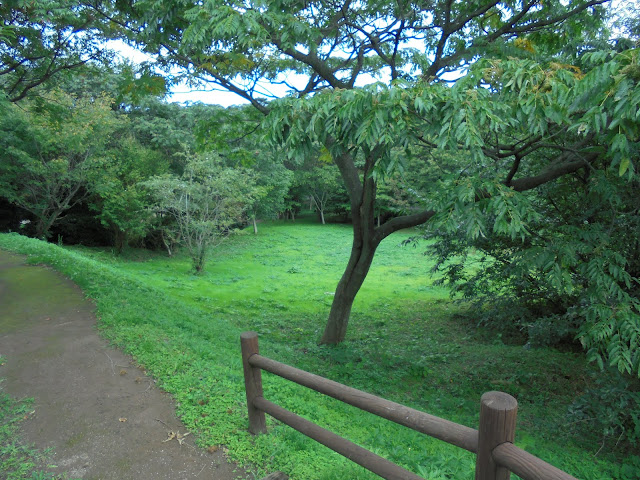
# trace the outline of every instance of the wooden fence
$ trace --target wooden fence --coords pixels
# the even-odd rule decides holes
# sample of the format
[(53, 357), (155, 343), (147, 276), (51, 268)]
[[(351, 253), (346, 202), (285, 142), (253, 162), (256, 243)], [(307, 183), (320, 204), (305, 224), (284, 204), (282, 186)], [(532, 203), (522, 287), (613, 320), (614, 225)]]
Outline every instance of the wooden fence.
[(387, 480), (424, 480), (417, 475), (265, 399), (263, 395), (261, 371), (265, 370), (279, 376), (391, 421), (465, 449), (476, 454), (476, 480), (507, 480), (512, 471), (525, 480), (576, 480), (575, 478), (514, 445), (517, 403), (514, 397), (502, 392), (486, 392), (481, 399), (479, 426), (477, 430), (401, 405), (295, 368), (259, 355), (258, 338), (256, 332), (246, 332), (241, 335), (241, 345), (249, 421), (249, 431), (254, 434), (266, 433), (265, 413), (306, 435)]

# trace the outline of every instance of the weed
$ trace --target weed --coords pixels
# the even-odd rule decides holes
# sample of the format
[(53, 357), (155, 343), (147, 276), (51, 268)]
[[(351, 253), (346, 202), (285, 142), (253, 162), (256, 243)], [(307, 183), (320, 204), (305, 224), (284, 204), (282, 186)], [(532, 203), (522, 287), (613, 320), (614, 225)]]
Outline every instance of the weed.
[[(60, 480), (64, 478), (38, 468), (43, 459), (43, 454), (23, 441), (20, 435), (20, 423), (30, 415), (33, 399), (15, 400), (3, 392), (0, 378), (0, 478), (8, 480)], [(4, 365), (4, 360), (0, 356), (0, 366)]]

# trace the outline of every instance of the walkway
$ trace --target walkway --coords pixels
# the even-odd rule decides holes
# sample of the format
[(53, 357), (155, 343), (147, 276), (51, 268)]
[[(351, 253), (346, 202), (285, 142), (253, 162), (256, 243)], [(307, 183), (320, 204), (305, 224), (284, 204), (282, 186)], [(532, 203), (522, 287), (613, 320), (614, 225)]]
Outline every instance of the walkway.
[(21, 257), (0, 250), (0, 352), (6, 364), (0, 368), (3, 389), (15, 398), (31, 397), (35, 399), (33, 412), (22, 425), (26, 439), (40, 449), (52, 449), (48, 462), (57, 466), (55, 472), (67, 472), (70, 478), (110, 480), (187, 479), (230, 480), (245, 477), (242, 471), (234, 472), (235, 466), (228, 463), (221, 451), (209, 452), (194, 447), (193, 440), (175, 415), (171, 397), (157, 389), (151, 379), (133, 365), (130, 358), (111, 347), (97, 335), (93, 304), (84, 298), (79, 288), (50, 268), (25, 265)]

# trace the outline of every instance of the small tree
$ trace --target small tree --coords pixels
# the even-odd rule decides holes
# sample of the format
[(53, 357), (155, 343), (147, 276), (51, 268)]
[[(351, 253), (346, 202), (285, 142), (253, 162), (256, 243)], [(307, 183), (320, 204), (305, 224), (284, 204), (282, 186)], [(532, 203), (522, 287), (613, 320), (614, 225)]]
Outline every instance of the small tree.
[(97, 212), (96, 216), (112, 234), (114, 246), (119, 254), (133, 240), (143, 238), (152, 227), (153, 217), (150, 211), (150, 200), (142, 183), (153, 176), (165, 173), (168, 169), (168, 161), (157, 152), (140, 144), (135, 138), (128, 135), (117, 141), (93, 178), (91, 184), (92, 197), (90, 203), (91, 208)]
[(29, 212), (36, 218), (36, 236), (43, 238), (48, 237), (50, 228), (71, 208), (83, 201), (89, 196), (88, 184), (106, 155), (106, 144), (109, 137), (123, 123), (110, 108), (110, 98), (102, 96), (91, 98), (73, 96), (57, 90), (42, 95), (37, 101), (24, 103), (19, 107), (5, 102), (0, 105), (0, 196)]
[(309, 195), (311, 204), (315, 207), (321, 222), (323, 225), (327, 222), (325, 218), (328, 211), (333, 210), (331, 206), (340, 196), (346, 196), (346, 192), (341, 181), (339, 171), (333, 164), (320, 161), (315, 161), (313, 165), (307, 170), (300, 171), (298, 177), (300, 183), (307, 194)]
[(245, 207), (251, 200), (254, 181), (244, 170), (227, 168), (220, 165), (216, 156), (208, 155), (189, 160), (181, 177), (170, 176), (156, 177), (145, 183), (150, 190), (156, 202), (156, 214), (171, 216), (173, 223), (166, 227), (170, 236), (177, 238), (180, 244), (186, 247), (193, 262), (194, 271), (199, 274), (204, 270), (208, 250), (220, 244), (235, 225), (241, 222)]

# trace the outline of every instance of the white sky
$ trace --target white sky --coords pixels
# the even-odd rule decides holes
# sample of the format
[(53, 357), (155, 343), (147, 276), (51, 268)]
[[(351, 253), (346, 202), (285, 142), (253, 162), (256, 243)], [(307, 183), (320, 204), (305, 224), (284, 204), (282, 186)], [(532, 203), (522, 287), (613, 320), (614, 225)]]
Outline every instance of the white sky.
[[(180, 103), (193, 102), (199, 102), (207, 104), (217, 104), (226, 107), (233, 105), (249, 103), (247, 101), (235, 94), (225, 91), (217, 91), (195, 90), (186, 85), (176, 85), (171, 87), (170, 91), (167, 96), (167, 101)], [(123, 61), (131, 61), (135, 63), (140, 63), (152, 60), (150, 56), (134, 48), (119, 40), (113, 40), (108, 42), (108, 47), (115, 50)]]
[[(239, 96), (225, 90), (205, 90), (196, 90), (184, 84), (171, 87), (167, 97), (167, 101), (180, 103), (193, 102), (201, 102), (207, 104), (216, 104), (226, 107), (233, 105), (244, 104), (249, 103)], [(128, 60), (138, 63), (151, 60), (151, 57), (142, 52), (133, 48), (121, 41), (109, 41), (108, 46), (119, 52), (122, 59)], [(637, 8), (639, 0), (612, 0), (612, 6), (616, 9), (622, 6), (628, 6), (632, 5)], [(280, 97), (286, 95), (286, 87), (282, 85), (270, 85), (265, 87), (272, 93)], [(358, 82), (358, 84), (370, 83), (376, 80), (372, 78), (368, 78), (363, 81)]]

